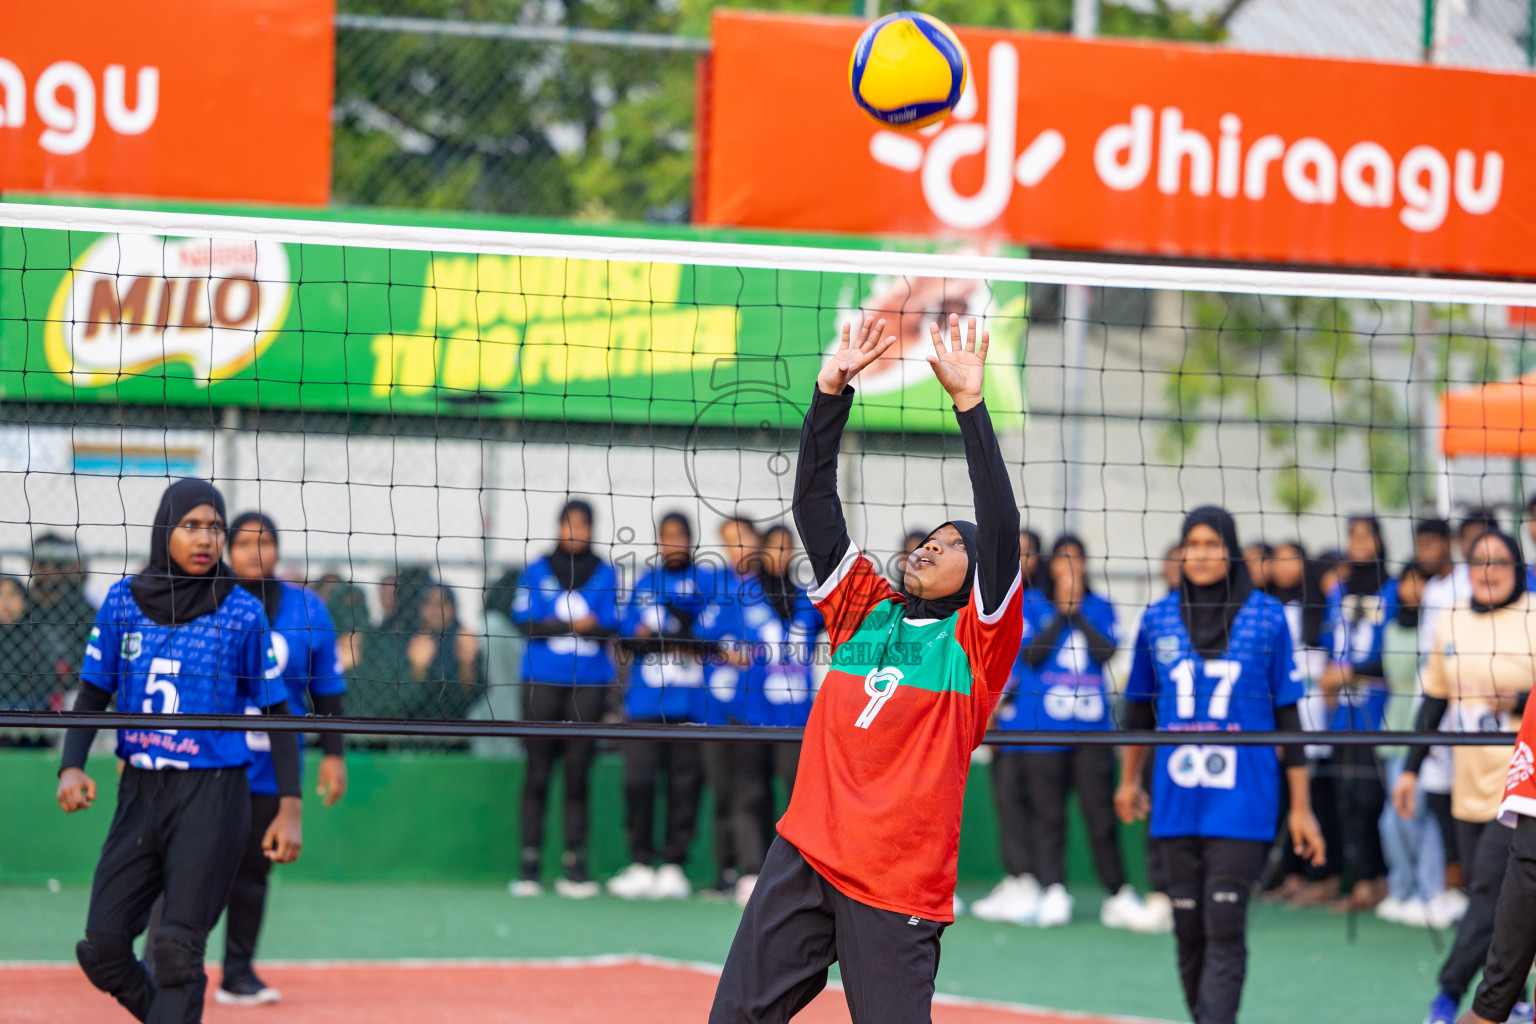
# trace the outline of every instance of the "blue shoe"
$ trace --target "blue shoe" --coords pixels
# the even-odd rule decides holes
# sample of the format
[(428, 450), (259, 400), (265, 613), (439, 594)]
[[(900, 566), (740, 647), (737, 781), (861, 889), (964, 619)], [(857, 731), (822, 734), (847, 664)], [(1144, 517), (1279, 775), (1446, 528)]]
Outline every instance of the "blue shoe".
[(1536, 1020), (1536, 1004), (1530, 1001), (1523, 1000), (1515, 1004), (1508, 1018), (1507, 1024), (1533, 1024)]
[(1458, 1002), (1452, 999), (1445, 993), (1441, 991), (1432, 1002), (1423, 1024), (1454, 1024), (1458, 1015)]

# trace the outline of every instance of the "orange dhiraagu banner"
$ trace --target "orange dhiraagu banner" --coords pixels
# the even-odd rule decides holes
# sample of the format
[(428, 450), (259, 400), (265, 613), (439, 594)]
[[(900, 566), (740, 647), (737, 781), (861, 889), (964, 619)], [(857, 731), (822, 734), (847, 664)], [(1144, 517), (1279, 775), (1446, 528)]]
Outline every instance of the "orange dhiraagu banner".
[(1536, 275), (1536, 140), (1525, 119), (1536, 107), (1536, 76), (1248, 54), (1201, 46), (1077, 40), (1062, 36), (958, 28), (973, 63), (971, 86), (948, 122), (914, 133), (884, 130), (860, 111), (849, 93), (846, 62), (863, 24), (850, 20), (717, 12), (702, 159), (700, 219), (709, 223), (782, 228), (1000, 238), (1035, 246), (1226, 259), (1414, 268), (1472, 273)]
[(56, 3), (15, 0), (0, 20), (0, 189), (323, 204), (329, 196), (333, 75), (333, 0), (72, 0)]

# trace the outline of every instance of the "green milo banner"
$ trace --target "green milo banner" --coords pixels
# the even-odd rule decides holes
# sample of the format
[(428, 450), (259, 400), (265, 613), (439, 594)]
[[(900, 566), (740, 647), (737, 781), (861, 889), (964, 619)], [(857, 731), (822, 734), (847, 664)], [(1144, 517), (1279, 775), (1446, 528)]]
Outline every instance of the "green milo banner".
[(524, 419), (777, 428), (796, 419), (842, 323), (873, 310), (887, 316), (900, 342), (892, 354), (862, 374), (857, 428), (886, 431), (952, 430), (949, 404), (926, 364), (929, 321), (950, 311), (983, 317), (993, 337), (988, 401), (999, 415), (1022, 412), (1021, 360), (1027, 300), (1024, 286), (964, 280), (686, 266), (677, 264), (462, 254), (238, 240), (0, 229), (0, 400), (191, 405)]

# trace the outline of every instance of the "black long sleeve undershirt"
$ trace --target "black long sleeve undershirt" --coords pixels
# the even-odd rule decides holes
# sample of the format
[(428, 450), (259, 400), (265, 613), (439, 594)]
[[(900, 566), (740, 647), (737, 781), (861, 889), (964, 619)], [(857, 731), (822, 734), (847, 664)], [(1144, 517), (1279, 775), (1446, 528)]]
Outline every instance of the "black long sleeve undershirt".
[[(1426, 696), (1422, 702), (1415, 723), (1415, 731), (1424, 732), (1437, 731), (1450, 705), (1446, 698)], [(1403, 770), (1418, 774), (1430, 751), (1429, 746), (1416, 746), (1409, 749)]]
[[(831, 577), (851, 544), (837, 489), (837, 461), (842, 436), (852, 405), (854, 389), (849, 387), (835, 397), (816, 389), (802, 429), (793, 507), (795, 522), (816, 579), (819, 583)], [(971, 480), (977, 535), (976, 568), (983, 612), (995, 612), (1002, 604), (1019, 573), (1019, 512), (1006, 466), (984, 401), (964, 412), (956, 410)]]
[(841, 438), (851, 411), (854, 392), (853, 387), (846, 387), (841, 395), (829, 396), (816, 387), (802, 428), (793, 502), (793, 517), (817, 583), (831, 578), (851, 544), (837, 488), (837, 462)]
[[(318, 696), (311, 695), (312, 710), (316, 716), (337, 717), (344, 717), (344, 694), (339, 694)], [(325, 732), (320, 734), (319, 745), (324, 756), (342, 756), (344, 751), (344, 737), (342, 733)]]
[[(299, 743), (296, 732), (271, 732), (269, 736), (280, 797), (302, 797), (302, 778)], [(97, 731), (93, 728), (77, 728), (68, 731), (63, 744), (60, 771), (75, 768), (83, 769)], [(73, 710), (79, 712), (99, 712), (107, 709), (112, 699), (112, 694), (91, 684), (82, 682)], [(263, 709), (263, 715), (290, 714), (289, 701), (284, 700)]]
[(1009, 475), (985, 402), (979, 402), (968, 411), (955, 410), (965, 448), (975, 511), (979, 551), (975, 552), (977, 579), (980, 587), (982, 612), (990, 614), (1001, 608), (1015, 582), (1019, 579), (1021, 554), (1019, 539), (1021, 520)]
[(1070, 625), (1082, 633), (1087, 644), (1090, 658), (1097, 664), (1101, 665), (1109, 661), (1116, 654), (1116, 646), (1107, 636), (1095, 628), (1078, 610), (1067, 616), (1057, 615), (1035, 638), (1025, 650), (1024, 657), (1031, 668), (1039, 668), (1054, 652), (1062, 630)]
[[(301, 751), (298, 733), (282, 731), (268, 733), (279, 797), (302, 798), (302, 770)], [(288, 715), (292, 713), (288, 700), (283, 700), (262, 709), (262, 715)]]
[[(1127, 702), (1123, 719), (1123, 727), (1128, 730), (1150, 730), (1156, 728), (1156, 714), (1153, 702)], [(1273, 711), (1276, 731), (1301, 731), (1301, 724), (1298, 704), (1275, 707)], [(1288, 744), (1281, 747), (1283, 765), (1288, 768), (1305, 766), (1305, 745)]]

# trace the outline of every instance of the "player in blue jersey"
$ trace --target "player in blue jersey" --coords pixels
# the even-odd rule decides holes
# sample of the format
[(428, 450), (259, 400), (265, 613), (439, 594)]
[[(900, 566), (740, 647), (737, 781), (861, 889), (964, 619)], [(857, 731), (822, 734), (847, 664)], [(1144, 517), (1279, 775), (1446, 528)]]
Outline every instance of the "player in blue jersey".
[[(766, 724), (803, 728), (808, 718), (815, 694), (814, 645), (824, 629), (823, 619), (806, 592), (794, 579), (793, 564), (796, 548), (793, 531), (781, 523), (763, 532), (759, 570), (755, 575), (755, 584), (775, 618), (759, 628), (759, 633), (767, 659), (767, 676), (763, 685), (763, 698), (771, 709)], [(792, 791), (798, 762), (799, 744), (775, 744), (775, 772)]]
[[(609, 689), (617, 677), (607, 641), (618, 630), (617, 581), (614, 569), (592, 550), (593, 510), (588, 502), (573, 498), (562, 507), (558, 521), (559, 538), (551, 553), (529, 564), (512, 595), (511, 621), (528, 639), (523, 660), (523, 717), (529, 721), (562, 722), (596, 722), (601, 719)], [(541, 892), (540, 867), (547, 805), (556, 759), (564, 759), (564, 830), (563, 875), (556, 882), (556, 889), (563, 897), (580, 899), (597, 895), (599, 889), (587, 870), (588, 782), (596, 744), (589, 739), (526, 738), (527, 770), (521, 812), (522, 856), (520, 877), (508, 887), (513, 896), (533, 896)]]
[[(1387, 567), (1387, 556), (1378, 521), (1372, 516), (1350, 517), (1346, 558), (1341, 579), (1329, 592), (1320, 646), (1329, 653), (1329, 662), (1318, 681), (1329, 711), (1329, 731), (1383, 730), (1391, 688), (1382, 665), (1387, 624), (1398, 616), (1398, 587)], [(1336, 905), (1339, 910), (1373, 911), (1389, 893), (1378, 821), (1386, 802), (1383, 767), (1373, 747), (1336, 746), (1320, 765), (1320, 775), (1333, 781), (1339, 841), (1338, 859), (1344, 875), (1355, 880), (1350, 894)]]
[(1127, 728), (1189, 732), (1189, 744), (1157, 747), (1151, 801), (1139, 783), (1147, 747), (1127, 747), (1115, 806), (1122, 820), (1129, 822), (1151, 815), (1150, 838), (1160, 846), (1173, 905), (1179, 969), (1188, 1007), (1197, 1024), (1234, 1024), (1247, 965), (1247, 902), (1276, 834), (1282, 773), (1290, 795), (1289, 828), (1294, 850), (1316, 864), (1324, 857), (1324, 841), (1311, 809), (1302, 746), (1287, 746), (1279, 758), (1273, 747), (1220, 744), (1220, 733), (1300, 729), (1297, 703), (1303, 692), (1283, 607), (1251, 584), (1231, 515), (1207, 505), (1188, 513), (1182, 533), (1183, 576), (1178, 590), (1150, 606), (1144, 615), (1125, 689)]
[[(666, 514), (657, 526), (657, 557), (635, 586), (621, 616), (620, 633), (635, 656), (625, 694), (626, 718), (634, 722), (702, 722), (706, 713), (705, 676), (698, 622), (715, 588), (714, 569), (694, 561), (692, 525), (680, 511)], [(622, 898), (683, 899), (692, 893), (682, 866), (695, 831), (702, 784), (701, 754), (698, 743), (636, 740), (624, 744), (627, 823), (633, 862), (607, 883), (610, 892)], [(655, 868), (654, 812), (658, 778), (666, 775), (667, 808), (660, 869)]]
[[(344, 715), (345, 680), (339, 662), (335, 632), (329, 611), (316, 591), (274, 577), (279, 556), (277, 527), (269, 517), (253, 510), (236, 517), (229, 527), (229, 564), (240, 585), (262, 601), (271, 627), (274, 655), (293, 712), (332, 716)], [(277, 815), (281, 802), (268, 732), (246, 733), (253, 759), (249, 772), (251, 799), (251, 833), (228, 901), (223, 977), (214, 999), (224, 1005), (259, 1005), (280, 1002), (280, 993), (260, 980), (253, 965), (264, 913), (272, 860), (266, 856), (259, 840)], [(333, 806), (344, 794), (348, 785), (341, 733), (323, 733), (320, 738), (322, 756), (318, 772), (318, 793), (324, 806)], [(248, 714), (260, 711), (251, 704)]]
[[(99, 611), (85, 651), (76, 710), (164, 715), (168, 729), (119, 729), (117, 753), (124, 762), (116, 810), (94, 876), (84, 938), (76, 952), (87, 979), (149, 1024), (195, 1024), (201, 1020), (206, 980), (203, 961), (206, 937), (224, 906), (252, 824), (247, 770), (253, 758), (244, 732), (175, 729), (175, 714), (240, 714), (251, 704), (269, 714), (287, 714), (290, 702), (277, 668), (263, 603), (240, 586), (221, 558), (226, 544), (224, 501), (207, 481), (183, 479), (166, 489), (154, 518), (149, 563), (140, 573), (112, 585)], [(278, 812), (262, 839), (264, 854), (280, 864), (296, 859), (301, 845), (300, 767), (296, 733), (273, 732), (271, 746), (281, 800)], [(91, 807), (96, 784), (82, 771), (96, 730), (76, 728), (66, 736), (56, 799), (67, 813)], [(146, 927), (153, 902), (163, 894), (164, 919), (151, 938), (154, 978), (133, 952), (133, 941)]]
[[(762, 562), (762, 538), (753, 522), (743, 517), (729, 517), (718, 528), (725, 564), (716, 570), (710, 601), (698, 620), (699, 637), (714, 647), (705, 654), (707, 724), (767, 727), (778, 724), (779, 712), (766, 693), (770, 653), (763, 640), (778, 628), (778, 617), (765, 599), (756, 577)], [(714, 797), (717, 877), (712, 892), (732, 896), (744, 907), (762, 867), (771, 837), (773, 752), (769, 743), (710, 743), (703, 752), (706, 776)]]
[[(1026, 772), (1026, 747), (1000, 746), (993, 748), (990, 770), (1001, 853), (1005, 874), (988, 895), (977, 900), (969, 911), (981, 920), (1028, 924), (1036, 920), (1041, 888), (1034, 871), (1034, 828)], [(1043, 556), (1041, 536), (1031, 529), (1020, 530), (1023, 625), (1021, 646), (1011, 672), (1008, 686), (994, 714), (994, 727), (1009, 731), (1030, 727), (1022, 723), (1033, 717), (1023, 707), (1038, 690), (1035, 671), (1024, 655), (1051, 609), (1049, 559)]]
[[(1070, 733), (1113, 728), (1104, 668), (1120, 646), (1114, 606), (1090, 587), (1085, 547), (1080, 538), (1069, 534), (1058, 537), (1051, 550), (1052, 603), (1036, 607), (1032, 640), (1021, 649), (1020, 659), (1031, 670), (1033, 686), (1018, 690), (1012, 728)], [(1034, 923), (1042, 927), (1063, 925), (1071, 921), (1073, 901), (1064, 886), (1068, 791), (1076, 790), (1085, 821), (1096, 871), (1110, 895), (1101, 908), (1101, 920), (1106, 926), (1124, 928), (1138, 922), (1144, 911), (1140, 899), (1126, 881), (1114, 810), (1115, 754), (1108, 746), (1028, 747), (1023, 754), (1023, 769), (1032, 813), (1033, 866), (1042, 891)]]

